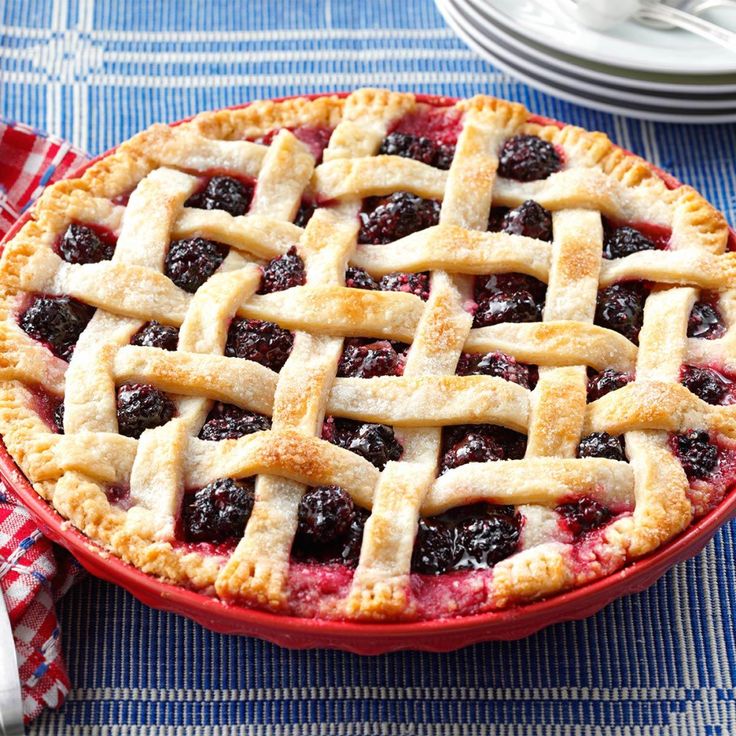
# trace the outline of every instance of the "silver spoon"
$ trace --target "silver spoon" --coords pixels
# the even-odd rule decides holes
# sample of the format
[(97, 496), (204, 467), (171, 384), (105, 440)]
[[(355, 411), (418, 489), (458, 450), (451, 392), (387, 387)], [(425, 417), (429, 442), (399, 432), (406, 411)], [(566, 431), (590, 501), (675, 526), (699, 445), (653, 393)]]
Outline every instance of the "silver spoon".
[(645, 0), (634, 15), (634, 19), (645, 25), (662, 30), (678, 27), (705, 38), (731, 51), (736, 54), (736, 33), (683, 10), (660, 3), (649, 2)]
[[(565, 11), (586, 26), (600, 30), (607, 30), (630, 18), (659, 29), (678, 27), (706, 38), (736, 53), (736, 33), (687, 12), (655, 0), (621, 0), (613, 4), (609, 0), (558, 0), (558, 5)], [(725, 0), (700, 0), (701, 4), (707, 1), (713, 2)]]
[[(664, 4), (695, 16), (698, 16), (707, 11), (716, 8), (730, 8), (736, 11), (736, 0), (663, 0)], [(646, 21), (649, 26), (664, 30), (676, 27), (670, 23), (662, 21)]]
[(692, 14), (698, 15), (713, 8), (722, 7), (736, 9), (736, 0), (663, 0), (666, 4)]

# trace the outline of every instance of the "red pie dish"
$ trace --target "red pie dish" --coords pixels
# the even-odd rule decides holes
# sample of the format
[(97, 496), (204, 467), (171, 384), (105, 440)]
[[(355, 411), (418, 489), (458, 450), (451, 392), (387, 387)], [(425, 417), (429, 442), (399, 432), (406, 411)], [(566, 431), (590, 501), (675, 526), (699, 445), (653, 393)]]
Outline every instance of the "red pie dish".
[(693, 190), (595, 133), (534, 116), (520, 105), (482, 96), (460, 101), (375, 90), (254, 103), (147, 130), (48, 190), (6, 237), (0, 262), (0, 429), (5, 443), (0, 469), (49, 536), (71, 550), (92, 573), (126, 588), (148, 605), (184, 614), (217, 631), (256, 635), (290, 647), (330, 646), (368, 654), (406, 648), (445, 651), (481, 640), (519, 638), (555, 622), (588, 616), (620, 595), (647, 587), (673, 564), (695, 554), (735, 511), (736, 451), (735, 240), (722, 215)]

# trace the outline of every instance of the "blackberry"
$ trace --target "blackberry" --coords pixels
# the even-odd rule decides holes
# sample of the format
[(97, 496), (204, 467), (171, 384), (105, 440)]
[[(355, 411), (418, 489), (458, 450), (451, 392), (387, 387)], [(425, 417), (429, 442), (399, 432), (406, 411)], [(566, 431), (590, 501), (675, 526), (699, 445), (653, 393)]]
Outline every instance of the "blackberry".
[(404, 365), (407, 346), (400, 343), (393, 343), (386, 340), (377, 341), (354, 339), (346, 340), (340, 361), (337, 375), (341, 377), (348, 377), (369, 378), (390, 375), (397, 376), (402, 374)]
[(504, 322), (533, 322), (541, 320), (546, 290), (546, 286), (535, 278), (521, 274), (502, 274), (476, 278), (475, 293), (477, 307), (474, 317), (474, 327), (490, 326)]
[(233, 405), (216, 402), (200, 431), (199, 439), (210, 441), (217, 441), (227, 439), (237, 439), (243, 436), (257, 432), (269, 430), (272, 424), (268, 417)]
[(500, 227), (505, 233), (520, 235), (548, 242), (552, 241), (552, 216), (550, 212), (533, 200), (527, 200), (520, 206), (507, 212), (504, 216)]
[(430, 287), (428, 271), (418, 273), (391, 273), (383, 276), (380, 281), (378, 287), (382, 291), (390, 291), (410, 293), (420, 297), (424, 302), (428, 299)]
[(529, 366), (518, 362), (514, 358), (503, 353), (497, 353), (476, 354), (462, 353), (456, 371), (457, 375), (483, 375), (499, 377), (518, 384), (529, 390), (532, 386), (532, 372)]
[(625, 461), (625, 457), (623, 443), (623, 438), (612, 436), (605, 432), (594, 432), (582, 438), (577, 449), (577, 458), (583, 458), (588, 457), (605, 458), (614, 460)]
[(505, 216), (511, 210), (506, 207), (492, 207), (489, 214), (488, 224), (486, 229), (491, 232), (501, 232), (503, 229), (503, 224)]
[(394, 155), (413, 159), (434, 167), (442, 169), (449, 169), (454, 155), (454, 147), (437, 143), (426, 137), (397, 132), (394, 132), (385, 137), (377, 154)]
[(131, 340), (131, 344), (139, 346), (143, 346), (159, 348), (164, 350), (173, 351), (177, 349), (178, 343), (179, 331), (176, 327), (163, 325), (154, 320), (148, 322), (141, 327)]
[(271, 322), (235, 318), (230, 325), (225, 351), (225, 355), (255, 361), (277, 372), (282, 368), (288, 357), (293, 346), (293, 334)]
[(729, 382), (718, 373), (711, 369), (692, 366), (684, 366), (681, 378), (681, 383), (693, 393), (705, 402), (713, 405), (717, 405), (721, 404), (728, 391)]
[(572, 502), (563, 504), (557, 507), (556, 511), (562, 516), (569, 531), (576, 537), (598, 528), (608, 523), (613, 516), (609, 509), (590, 497), (584, 497)]
[(303, 199), (294, 218), (294, 224), (300, 227), (304, 228), (310, 220), (316, 209), (316, 204)]
[(291, 247), (287, 253), (280, 257), (272, 260), (264, 267), (261, 283), (258, 293), (263, 294), (281, 291), (306, 283), (306, 274), (303, 260), (297, 253), (296, 247)]
[(386, 244), (432, 226), (437, 225), (439, 221), (440, 205), (439, 201), (424, 199), (406, 191), (394, 193), (387, 197), (366, 199), (363, 210), (360, 214), (361, 225), (358, 242), (369, 244)]
[(172, 401), (162, 392), (153, 386), (145, 384), (124, 384), (117, 389), (117, 411), (118, 429), (120, 434), (138, 439), (145, 430), (166, 424), (175, 415), (175, 407)]
[(449, 427), (444, 430), (443, 452), (440, 463), (442, 472), (473, 462), (482, 462), (511, 459), (522, 459), (526, 448), (526, 436), (505, 428), (493, 425), (460, 425), (453, 427)]
[(446, 572), (454, 567), (458, 560), (459, 556), (456, 549), (453, 530), (449, 526), (438, 520), (419, 518), (417, 533), (415, 540), (411, 565), (412, 571), (423, 574), (438, 575)]
[(356, 506), (354, 516), (347, 533), (343, 539), (339, 541), (338, 554), (332, 559), (336, 562), (339, 562), (353, 568), (358, 566), (363, 537), (365, 524), (369, 516), (369, 512), (361, 508)]
[(348, 266), (345, 275), (345, 286), (349, 288), (353, 288), (369, 290), (378, 290), (379, 287), (375, 280), (364, 270), (358, 267)]
[(56, 430), (61, 434), (64, 434), (64, 422), (65, 410), (63, 401), (58, 405), (54, 411), (53, 415), (53, 419)]
[(165, 273), (177, 286), (190, 293), (195, 293), (215, 272), (221, 265), (228, 253), (228, 246), (200, 237), (195, 237), (171, 242), (165, 262)]
[(552, 144), (538, 137), (530, 135), (517, 135), (507, 140), (500, 151), (498, 172), (500, 176), (521, 181), (530, 181), (544, 179), (561, 169), (562, 162), (559, 154)]
[(323, 438), (339, 446), (349, 450), (365, 458), (382, 471), (388, 461), (394, 461), (399, 459), (403, 451), (401, 444), (395, 438), (393, 429), (389, 426), (369, 423), (362, 423), (345, 419), (328, 419), (323, 428)]
[(607, 259), (615, 259), (624, 257), (637, 252), (656, 249), (656, 244), (639, 231), (629, 226), (621, 226), (609, 231), (605, 234), (603, 248), (603, 257)]
[(250, 478), (237, 481), (229, 478), (222, 478), (194, 493), (185, 495), (182, 510), (182, 523), (185, 539), (190, 542), (203, 542), (218, 543), (242, 537), (253, 509), (255, 497), (254, 488), (254, 480)]
[(351, 288), (412, 293), (426, 301), (429, 295), (429, 272), (410, 273), (396, 272), (384, 275), (377, 283), (365, 270), (357, 267), (349, 266), (346, 271), (345, 278), (345, 286)]
[(715, 468), (718, 462), (718, 448), (711, 443), (708, 431), (691, 429), (683, 433), (674, 435), (675, 448), (688, 478), (693, 479), (702, 479), (708, 476)]
[(235, 178), (226, 176), (214, 176), (208, 182), (204, 190), (190, 197), (184, 206), (195, 208), (210, 210), (216, 209), (223, 210), (234, 216), (244, 215), (249, 209), (253, 195), (254, 187), (246, 184)]
[(522, 519), (513, 506), (494, 505), (483, 502), (454, 508), (438, 516), (419, 520), (412, 561), (412, 571), (425, 574), (439, 574), (454, 570), (488, 568), (517, 551), (522, 523)]
[(590, 372), (588, 377), (587, 390), (587, 398), (588, 402), (592, 402), (611, 392), (623, 387), (631, 380), (631, 376), (627, 374), (616, 371), (610, 368), (607, 368), (600, 372)]
[(37, 296), (20, 318), (20, 327), (31, 337), (46, 344), (56, 356), (66, 361), (70, 360), (77, 341), (94, 314), (94, 308), (67, 296)]
[[(300, 504), (300, 517), (298, 530), (294, 542), (292, 553), (296, 558), (326, 564), (340, 564), (354, 569), (358, 564), (363, 537), (364, 527), (369, 514), (366, 510), (353, 504), (350, 500), (353, 505), (350, 522), (340, 535), (335, 535), (331, 541), (324, 543), (318, 542), (309, 538), (301, 531), (302, 521), (302, 504)], [(329, 527), (329, 525), (320, 525), (320, 529)]]
[(687, 333), (688, 337), (692, 337), (706, 339), (716, 339), (722, 337), (725, 333), (725, 327), (721, 316), (716, 307), (707, 302), (697, 301), (693, 306), (688, 322), (688, 328)]
[(648, 291), (641, 282), (628, 282), (614, 284), (598, 292), (595, 321), (597, 325), (616, 331), (637, 345), (639, 334), (642, 326), (644, 307)]
[(59, 246), (60, 254), (65, 261), (75, 264), (84, 264), (95, 263), (111, 259), (115, 248), (115, 243), (107, 236), (97, 233), (89, 226), (73, 223), (65, 231)]
[(460, 559), (456, 565), (456, 569), (479, 569), (491, 567), (517, 551), (521, 529), (519, 516), (493, 515), (467, 520), (458, 525), (456, 532), (456, 551)]
[(301, 545), (322, 545), (332, 543), (346, 536), (350, 528), (355, 512), (355, 507), (351, 497), (342, 489), (334, 485), (312, 488), (305, 492), (299, 504), (298, 517), (298, 533)]

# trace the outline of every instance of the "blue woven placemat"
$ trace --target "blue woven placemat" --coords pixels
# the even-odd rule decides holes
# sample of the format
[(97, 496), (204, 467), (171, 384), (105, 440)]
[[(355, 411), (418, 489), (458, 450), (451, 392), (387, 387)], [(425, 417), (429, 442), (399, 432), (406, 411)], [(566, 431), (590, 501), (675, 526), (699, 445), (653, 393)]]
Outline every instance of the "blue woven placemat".
[[(586, 621), (555, 626), (522, 642), (478, 645), (447, 655), (402, 653), (368, 659), (329, 651), (291, 652), (256, 640), (215, 635), (184, 619), (147, 609), (118, 588), (90, 579), (73, 590), (60, 605), (64, 639), (74, 688), (62, 713), (48, 713), (33, 727), (34, 734), (164, 734), (362, 735), (593, 736), (731, 735), (736, 734), (734, 605), (735, 526), (725, 527), (698, 558), (678, 566), (648, 591), (620, 601)], [(562, 102), (517, 82), (484, 63), (449, 31), (429, 0), (0, 0), (0, 114), (59, 134), (92, 153), (99, 153), (149, 124), (256, 98), (373, 85), (462, 96), (482, 92), (522, 101), (537, 112), (599, 130), (705, 193), (733, 222), (736, 205), (736, 126), (680, 126), (633, 121)]]

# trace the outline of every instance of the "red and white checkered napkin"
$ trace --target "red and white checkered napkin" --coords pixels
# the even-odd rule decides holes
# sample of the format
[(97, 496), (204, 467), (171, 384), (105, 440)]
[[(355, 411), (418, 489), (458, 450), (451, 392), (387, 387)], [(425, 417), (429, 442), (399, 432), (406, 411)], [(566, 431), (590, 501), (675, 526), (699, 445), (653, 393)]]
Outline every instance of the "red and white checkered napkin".
[[(60, 647), (59, 628), (54, 606), (56, 601), (81, 574), (81, 568), (72, 557), (46, 539), (10, 489), (0, 479), (0, 592), (4, 597), (13, 630), (22, 684), (24, 716), (27, 722), (39, 715), (43, 708), (60, 706), (70, 687)], [(86, 161), (87, 157), (65, 141), (43, 134), (26, 126), (0, 121), (0, 238), (8, 231), (13, 223), (49, 183), (65, 176)]]

